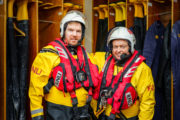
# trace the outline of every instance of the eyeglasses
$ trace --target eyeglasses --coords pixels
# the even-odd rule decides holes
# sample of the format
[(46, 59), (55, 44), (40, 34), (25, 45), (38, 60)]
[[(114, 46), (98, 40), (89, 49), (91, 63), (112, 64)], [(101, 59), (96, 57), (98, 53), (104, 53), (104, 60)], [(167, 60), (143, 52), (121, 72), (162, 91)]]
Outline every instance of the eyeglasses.
[(121, 49), (125, 49), (129, 47), (128, 45), (116, 45), (118, 46), (113, 46), (113, 49), (116, 50)]

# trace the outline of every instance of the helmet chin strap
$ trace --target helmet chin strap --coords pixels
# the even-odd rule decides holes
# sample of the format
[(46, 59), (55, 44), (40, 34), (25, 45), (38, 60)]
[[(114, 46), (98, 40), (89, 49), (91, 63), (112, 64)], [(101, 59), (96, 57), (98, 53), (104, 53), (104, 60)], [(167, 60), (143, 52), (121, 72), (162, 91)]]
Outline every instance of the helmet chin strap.
[(116, 62), (116, 65), (121, 66), (123, 66), (125, 63), (132, 55), (131, 52), (128, 56), (126, 53), (123, 54), (119, 57), (122, 59), (118, 60), (116, 59), (118, 58), (115, 58)]
[(68, 44), (67, 40), (65, 38), (64, 41), (65, 46), (70, 47), (76, 47), (81, 45), (81, 41), (80, 39), (76, 45), (72, 45)]

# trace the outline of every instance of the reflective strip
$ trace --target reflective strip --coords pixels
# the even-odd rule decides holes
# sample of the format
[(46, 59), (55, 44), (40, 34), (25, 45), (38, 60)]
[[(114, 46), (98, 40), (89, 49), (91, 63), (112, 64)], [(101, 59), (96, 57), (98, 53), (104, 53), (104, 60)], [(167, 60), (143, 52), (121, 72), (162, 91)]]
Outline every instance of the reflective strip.
[(38, 110), (31, 111), (31, 115), (32, 115), (43, 112), (43, 109), (36, 109)]

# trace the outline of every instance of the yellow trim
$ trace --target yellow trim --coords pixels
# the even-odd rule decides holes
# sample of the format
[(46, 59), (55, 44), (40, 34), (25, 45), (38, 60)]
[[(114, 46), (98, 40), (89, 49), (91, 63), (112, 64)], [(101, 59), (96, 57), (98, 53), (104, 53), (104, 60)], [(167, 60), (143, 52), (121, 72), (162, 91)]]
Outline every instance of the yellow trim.
[(16, 0), (9, 0), (8, 3), (8, 17), (11, 17), (12, 19), (13, 15), (13, 9), (14, 1)]
[(18, 8), (17, 13), (17, 19), (18, 21), (23, 20), (28, 20), (28, 9), (27, 8), (28, 0), (22, 0), (24, 1), (19, 1), (17, 4)]
[(104, 19), (105, 15), (105, 13), (98, 7), (94, 7), (93, 10), (97, 11), (99, 15), (99, 19)]
[(143, 6), (142, 5), (138, 3), (134, 3), (135, 12), (134, 17), (143, 18), (144, 17), (143, 12)]
[(115, 12), (115, 22), (118, 22), (123, 21), (123, 12), (121, 8), (116, 4), (115, 3), (111, 3), (110, 6), (114, 8)]
[(99, 8), (103, 9), (103, 10), (105, 14), (105, 18), (108, 18), (108, 5), (104, 5), (103, 3), (103, 5), (99, 5)]
[(126, 3), (124, 2), (118, 2), (117, 5), (118, 5), (122, 8), (123, 14), (123, 20), (126, 20)]
[(42, 112), (40, 113), (38, 113), (30, 116), (33, 117), (31, 118), (44, 115), (44, 113)]

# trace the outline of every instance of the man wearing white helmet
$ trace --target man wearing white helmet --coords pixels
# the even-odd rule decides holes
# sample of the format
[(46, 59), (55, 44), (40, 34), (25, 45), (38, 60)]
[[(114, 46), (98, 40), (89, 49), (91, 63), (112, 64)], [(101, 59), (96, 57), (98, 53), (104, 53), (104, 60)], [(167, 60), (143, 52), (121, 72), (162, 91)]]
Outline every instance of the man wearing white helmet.
[(107, 47), (108, 45), (110, 54), (105, 61), (105, 53), (96, 52), (94, 56), (95, 63), (98, 65), (100, 70), (101, 69), (99, 86), (93, 96), (93, 99), (91, 104), (97, 117), (101, 120), (152, 120), (154, 113), (155, 98), (154, 97), (154, 84), (151, 71), (149, 67), (144, 63), (145, 58), (138, 53), (139, 52), (134, 49), (134, 45), (136, 40), (133, 33), (128, 29), (124, 27), (115, 27), (109, 32), (107, 40)]
[[(61, 39), (59, 38), (49, 44), (48, 46), (44, 47), (36, 57), (33, 63), (31, 70), (31, 77), (29, 91), (30, 102), (31, 114), (32, 120), (44, 120), (45, 117), (48, 120), (89, 120), (90, 118), (88, 111), (89, 104), (91, 100), (93, 91), (98, 85), (98, 70), (96, 66), (92, 64), (90, 59), (87, 54), (83, 46), (81, 46), (81, 41), (83, 40), (85, 31), (86, 25), (84, 17), (82, 13), (78, 11), (69, 11), (66, 15), (62, 20), (60, 24), (60, 31)], [(44, 97), (45, 101), (45, 110), (44, 108), (42, 100)]]

